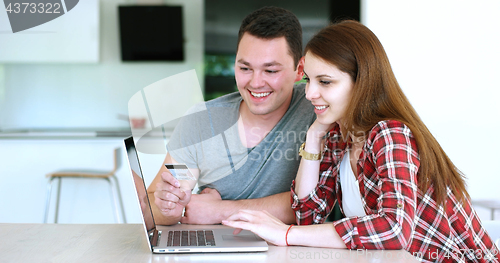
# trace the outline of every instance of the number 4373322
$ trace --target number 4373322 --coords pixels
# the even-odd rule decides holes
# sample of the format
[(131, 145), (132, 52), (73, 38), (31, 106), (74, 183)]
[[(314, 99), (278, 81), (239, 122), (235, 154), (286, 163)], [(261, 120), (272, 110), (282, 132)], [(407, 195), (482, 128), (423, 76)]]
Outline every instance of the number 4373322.
[(15, 14), (22, 13), (60, 13), (61, 4), (59, 3), (13, 3), (15, 4), (10, 3), (9, 4), (6, 9), (6, 10), (9, 14), (12, 13), (17, 13)]

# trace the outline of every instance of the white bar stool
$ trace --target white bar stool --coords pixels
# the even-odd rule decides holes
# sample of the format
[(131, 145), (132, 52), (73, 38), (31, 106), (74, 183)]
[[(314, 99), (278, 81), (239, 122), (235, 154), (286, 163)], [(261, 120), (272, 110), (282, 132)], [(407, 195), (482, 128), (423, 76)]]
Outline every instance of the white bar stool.
[[(123, 204), (118, 181), (115, 175), (116, 171), (121, 167), (121, 148), (114, 148), (114, 168), (110, 171), (88, 170), (63, 170), (50, 173), (46, 175), (49, 179), (47, 186), (46, 203), (44, 220), (44, 224), (48, 222), (52, 191), (52, 185), (55, 178), (58, 182), (55, 210), (54, 223), (58, 223), (58, 219), (60, 199), (61, 185), (62, 178), (72, 178), (95, 179), (99, 179), (107, 181), (109, 184), (113, 201), (112, 203), (115, 213), (115, 218), (117, 223), (126, 223), (126, 221)], [(122, 221), (120, 221), (120, 213), (121, 215)]]

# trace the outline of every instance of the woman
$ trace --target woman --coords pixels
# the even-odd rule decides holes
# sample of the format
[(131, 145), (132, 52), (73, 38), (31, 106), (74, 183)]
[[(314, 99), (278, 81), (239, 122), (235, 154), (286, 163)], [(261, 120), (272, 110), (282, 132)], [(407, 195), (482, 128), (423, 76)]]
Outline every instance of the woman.
[[(406, 250), (423, 262), (498, 262), (498, 250), (482, 226), (470, 202), (463, 176), (453, 164), (421, 120), (399, 87), (381, 43), (369, 29), (356, 21), (346, 21), (327, 27), (314, 36), (305, 48), (304, 73), (307, 81), (306, 96), (315, 107), (317, 119), (307, 132), (306, 141), (300, 151), (302, 158), (296, 179), (292, 185), (292, 208), (295, 210), (298, 226), (287, 226), (266, 212), (243, 210), (222, 222), (226, 225), (250, 230), (274, 244), (359, 249)], [(322, 224), (333, 208), (336, 200), (346, 217), (331, 224)]]

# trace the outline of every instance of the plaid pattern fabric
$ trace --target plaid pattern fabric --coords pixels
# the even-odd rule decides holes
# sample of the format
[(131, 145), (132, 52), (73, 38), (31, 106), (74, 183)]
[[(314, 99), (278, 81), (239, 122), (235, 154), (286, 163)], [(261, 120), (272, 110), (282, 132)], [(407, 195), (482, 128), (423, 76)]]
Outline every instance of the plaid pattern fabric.
[[(438, 206), (432, 196), (434, 190), (432, 186), (425, 192), (418, 190), (417, 183), (420, 162), (416, 142), (409, 128), (399, 121), (380, 121), (370, 132), (357, 164), (359, 188), (366, 216), (345, 218), (333, 223), (336, 230), (349, 249), (406, 250), (422, 262), (498, 262), (498, 249), (482, 227), (480, 221), (469, 200), (465, 203), (459, 203), (450, 190), (447, 191), (446, 211), (442, 206)], [(336, 200), (338, 200), (342, 211), (342, 196), (339, 175), (340, 164), (348, 145), (342, 140), (339, 127), (335, 126), (327, 136), (327, 150), (320, 166), (320, 178), (317, 187), (306, 197), (299, 199), (294, 191), (295, 182), (292, 183), (292, 207), (295, 211), (298, 225), (303, 225), (323, 223), (333, 208)]]

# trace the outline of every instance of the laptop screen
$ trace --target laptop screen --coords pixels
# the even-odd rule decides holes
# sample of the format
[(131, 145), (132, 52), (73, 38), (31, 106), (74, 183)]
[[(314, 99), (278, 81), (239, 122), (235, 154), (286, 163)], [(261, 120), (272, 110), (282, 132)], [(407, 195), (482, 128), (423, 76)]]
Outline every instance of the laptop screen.
[(145, 184), (136, 149), (132, 136), (124, 140), (125, 145), (128, 159), (136, 191), (144, 221), (146, 229), (150, 239), (156, 228), (156, 226), (153, 217), (149, 200), (147, 193)]

